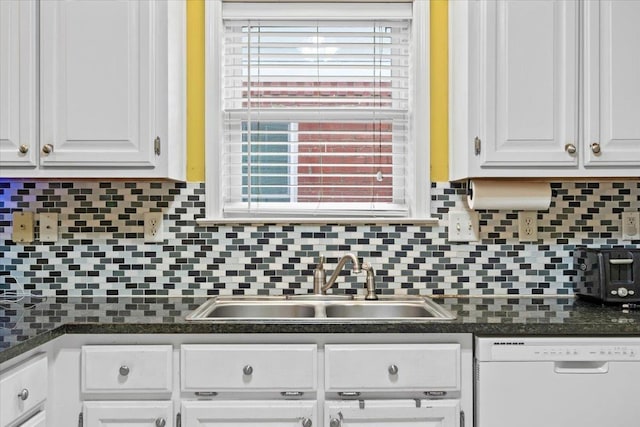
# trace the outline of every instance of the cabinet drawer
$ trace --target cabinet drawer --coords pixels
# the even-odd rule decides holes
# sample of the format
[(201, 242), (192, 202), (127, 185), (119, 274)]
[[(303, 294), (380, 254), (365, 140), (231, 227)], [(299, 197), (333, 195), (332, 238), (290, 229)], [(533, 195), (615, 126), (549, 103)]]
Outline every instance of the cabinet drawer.
[(317, 348), (316, 344), (290, 345), (230, 345), (183, 345), (181, 349), (181, 370), (182, 390), (191, 392), (202, 391), (236, 391), (240, 390), (283, 391), (310, 391), (316, 389), (317, 377)]
[(325, 383), (328, 391), (372, 391), (395, 390), (418, 391), (451, 391), (460, 389), (460, 344), (401, 344), (385, 345), (365, 344), (363, 345), (327, 345), (325, 353)]
[(122, 393), (171, 393), (173, 373), (172, 364), (172, 346), (168, 345), (107, 345), (105, 346), (83, 346), (81, 355), (82, 369), (81, 389), (83, 393), (117, 394)]
[(0, 375), (0, 427), (5, 427), (20, 417), (28, 413), (45, 401), (48, 385), (48, 367), (46, 355), (39, 355), (1, 374)]

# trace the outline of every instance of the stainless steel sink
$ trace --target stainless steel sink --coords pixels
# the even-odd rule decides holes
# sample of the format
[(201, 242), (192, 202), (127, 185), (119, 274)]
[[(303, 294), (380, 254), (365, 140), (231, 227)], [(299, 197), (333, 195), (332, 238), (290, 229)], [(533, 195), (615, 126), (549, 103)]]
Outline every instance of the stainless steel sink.
[(434, 321), (455, 319), (455, 315), (428, 298), (422, 297), (390, 297), (382, 298), (376, 301), (366, 301), (362, 299), (344, 300), (329, 298), (321, 298), (287, 299), (283, 297), (216, 297), (207, 301), (185, 318), (190, 321), (243, 320), (259, 320), (263, 319), (278, 320), (298, 320), (323, 322), (340, 320), (345, 321), (367, 320), (372, 321), (397, 320)]
[(271, 319), (314, 318), (316, 315), (316, 308), (311, 304), (294, 303), (282, 300), (275, 301), (267, 299), (247, 300), (236, 298), (231, 299), (215, 298), (206, 302), (187, 317), (187, 320), (230, 319), (261, 319), (266, 318)]
[(370, 302), (360, 303), (358, 302), (326, 305), (325, 312), (327, 318), (427, 318), (441, 318), (440, 313), (432, 309), (427, 304), (420, 302)]

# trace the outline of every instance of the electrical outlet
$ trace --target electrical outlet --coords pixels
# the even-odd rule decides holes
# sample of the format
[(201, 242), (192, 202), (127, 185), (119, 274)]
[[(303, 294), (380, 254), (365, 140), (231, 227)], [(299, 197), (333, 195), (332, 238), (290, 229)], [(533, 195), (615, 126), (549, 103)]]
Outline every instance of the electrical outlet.
[(12, 218), (13, 227), (12, 232), (12, 240), (17, 243), (31, 243), (34, 239), (34, 216), (33, 212), (27, 212), (19, 211), (13, 213)]
[(538, 239), (538, 230), (537, 215), (537, 211), (520, 211), (518, 214), (518, 219), (519, 241), (522, 242), (536, 242)]
[(448, 241), (453, 242), (471, 242), (480, 240), (478, 212), (474, 211), (449, 211)]
[(640, 213), (636, 211), (634, 212), (622, 212), (622, 240), (640, 240), (640, 231), (639, 227), (640, 217)]
[(40, 213), (39, 216), (39, 240), (42, 242), (56, 242), (58, 239), (58, 213)]
[(163, 216), (162, 212), (146, 212), (144, 215), (144, 241), (150, 243), (163, 241), (163, 235), (162, 231), (163, 225)]

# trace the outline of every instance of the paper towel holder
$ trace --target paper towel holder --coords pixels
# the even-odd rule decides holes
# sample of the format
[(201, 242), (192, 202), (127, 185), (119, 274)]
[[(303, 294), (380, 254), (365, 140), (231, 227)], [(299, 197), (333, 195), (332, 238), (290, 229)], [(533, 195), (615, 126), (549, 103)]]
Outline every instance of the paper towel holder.
[(466, 182), (466, 198), (469, 210), (495, 210), (532, 211), (549, 210), (553, 197), (557, 194), (551, 187), (551, 183), (546, 180), (519, 180), (499, 178), (469, 178)]

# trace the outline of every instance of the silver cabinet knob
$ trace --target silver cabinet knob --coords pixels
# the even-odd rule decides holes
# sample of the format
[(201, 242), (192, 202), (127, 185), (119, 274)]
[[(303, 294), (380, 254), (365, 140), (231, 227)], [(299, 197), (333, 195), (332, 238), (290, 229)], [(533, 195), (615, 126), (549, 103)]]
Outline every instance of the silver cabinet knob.
[(23, 401), (27, 400), (29, 396), (29, 392), (28, 389), (25, 388), (20, 391), (17, 396)]
[(575, 145), (573, 144), (566, 144), (565, 147), (565, 151), (569, 154), (575, 154), (577, 150)]
[(595, 142), (591, 144), (591, 149), (594, 154), (600, 154), (601, 152), (601, 147), (599, 143)]
[(23, 154), (26, 154), (29, 150), (29, 146), (25, 144), (21, 144), (19, 147), (19, 152)]
[(122, 365), (119, 369), (119, 374), (122, 376), (128, 376), (129, 372), (130, 374), (130, 369), (128, 366), (124, 365)]
[(42, 148), (42, 152), (45, 154), (49, 154), (52, 153), (54, 148), (52, 144), (45, 144)]
[(251, 365), (247, 365), (243, 367), (243, 374), (248, 376), (253, 374), (253, 369)]
[(157, 418), (155, 422), (155, 426), (158, 427), (165, 427), (166, 425), (166, 420), (163, 418)]
[(341, 421), (337, 418), (332, 418), (331, 417), (329, 426), (332, 427), (340, 427), (341, 425)]
[(302, 418), (301, 423), (302, 427), (312, 427), (312, 420), (308, 418)]
[(393, 364), (388, 367), (388, 371), (390, 375), (397, 375), (398, 373), (398, 366), (394, 364)]

